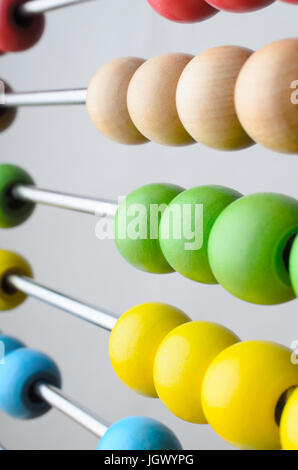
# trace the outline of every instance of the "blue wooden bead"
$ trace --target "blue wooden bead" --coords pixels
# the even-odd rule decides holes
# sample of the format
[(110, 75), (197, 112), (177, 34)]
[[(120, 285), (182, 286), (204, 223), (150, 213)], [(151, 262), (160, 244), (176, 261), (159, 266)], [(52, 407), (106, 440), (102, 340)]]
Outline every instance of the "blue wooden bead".
[(48, 383), (57, 387), (61, 387), (61, 380), (60, 373), (55, 363), (49, 357), (42, 353), (37, 351), (25, 348), (21, 348), (12, 352), (6, 357), (5, 364), (0, 366), (0, 409), (9, 415), (16, 418), (23, 419), (32, 419), (40, 416), (44, 414), (50, 409), (49, 405), (34, 395), (33, 390), (34, 384), (41, 381)]
[(3, 335), (0, 334), (0, 361), (6, 358), (8, 354), (9, 354), (15, 350), (20, 348), (24, 348), (25, 347), (23, 343), (14, 338)]
[(123, 419), (113, 424), (107, 431), (100, 441), (98, 446), (98, 450), (182, 450), (182, 447), (179, 441), (173, 432), (163, 424), (151, 418), (145, 417), (137, 416)]

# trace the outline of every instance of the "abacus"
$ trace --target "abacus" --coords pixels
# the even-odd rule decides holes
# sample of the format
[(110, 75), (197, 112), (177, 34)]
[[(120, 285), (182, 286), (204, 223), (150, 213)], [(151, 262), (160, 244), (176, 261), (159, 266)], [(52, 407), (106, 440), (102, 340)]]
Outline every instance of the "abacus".
[[(298, 450), (298, 363), (295, 351), (276, 342), (257, 339), (243, 340), (226, 325), (225, 319), (219, 323), (203, 317), (193, 320), (181, 309), (165, 302), (144, 300), (118, 315), (114, 310), (95, 306), (41, 282), (21, 250), (8, 249), (0, 242), (0, 311), (17, 321), (25, 301), (30, 298), (53, 307), (109, 334), (108, 354), (115, 377), (128, 393), (148, 399), (158, 399), (175, 419), (198, 425), (209, 425), (224, 441), (241, 450)], [(203, 181), (198, 175), (198, 185), (189, 188), (169, 182), (160, 182), (158, 171), (155, 182), (134, 186), (123, 199), (116, 193), (113, 200), (106, 197), (101, 188), (97, 197), (55, 190), (56, 182), (49, 179), (48, 190), (36, 185), (32, 170), (16, 160), (16, 164), (0, 162), (0, 231), (7, 234), (39, 217), (37, 206), (42, 205), (88, 215), (106, 221), (112, 229), (112, 236), (124, 268), (153, 279), (176, 273), (198, 291), (209, 284), (211, 296), (221, 286), (231, 295), (231, 302), (243, 301), (255, 308), (279, 306), (298, 299), (298, 200), (290, 195), (267, 191), (245, 194), (231, 187)], [(249, 152), (254, 143), (276, 153), (298, 154), (297, 126), (298, 38), (287, 38), (271, 42), (255, 51), (245, 47), (228, 45), (209, 48), (195, 56), (187, 53), (164, 53), (147, 60), (132, 56), (112, 60), (99, 68), (86, 88), (16, 92), (1, 79), (0, 108), (0, 132), (7, 131), (13, 124), (19, 107), (63, 106), (86, 105), (90, 120), (101, 134), (117, 144), (137, 146), (150, 143), (179, 148), (181, 153), (197, 142), (213, 150)], [(17, 420), (35, 420), (55, 408), (98, 438), (98, 451), (183, 451), (182, 440), (165, 424), (151, 417), (131, 414), (110, 424), (63, 392), (61, 370), (49, 355), (26, 346), (23, 341), (0, 331), (0, 411)], [(0, 0), (0, 53), (25, 51), (35, 45), (42, 36), (45, 24), (44, 13), (90, 0)], [(275, 0), (148, 0), (149, 5), (160, 15), (174, 22), (187, 23), (201, 22), (220, 12), (249, 13), (272, 5)], [(0, 429), (0, 450), (10, 449), (5, 442), (5, 429)], [(106, 404), (99, 401), (99, 409), (106, 415)], [(297, 0), (281, 0), (285, 3), (298, 4)], [(199, 157), (203, 167), (205, 159), (203, 152)], [(107, 406), (114, 406), (111, 397)], [(100, 135), (95, 134), (101, 146)]]

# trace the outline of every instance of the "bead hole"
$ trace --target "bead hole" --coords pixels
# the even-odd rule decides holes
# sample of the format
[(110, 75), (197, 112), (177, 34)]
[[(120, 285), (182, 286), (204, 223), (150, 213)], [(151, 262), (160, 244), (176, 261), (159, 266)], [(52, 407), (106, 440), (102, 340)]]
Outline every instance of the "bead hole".
[(13, 192), (13, 187), (16, 185), (14, 184), (7, 189), (6, 194), (6, 203), (8, 208), (13, 211), (18, 211), (22, 209), (26, 203), (26, 201), (23, 201), (14, 197)]
[(8, 272), (5, 277), (2, 279), (1, 288), (4, 293), (8, 295), (14, 295), (17, 293), (17, 289), (16, 289), (12, 286), (10, 284), (7, 279), (7, 277), (9, 274)]
[(14, 21), (18, 27), (26, 29), (24, 28), (26, 28), (30, 27), (34, 21), (35, 17), (34, 15), (25, 15), (20, 12), (19, 5), (14, 9), (13, 13), (13, 17)]
[(30, 401), (34, 404), (40, 404), (44, 402), (44, 400), (39, 396), (37, 390), (36, 392), (36, 388), (37, 382), (33, 382), (35, 383), (31, 384), (28, 390), (28, 394)]
[(285, 406), (291, 394), (296, 388), (296, 386), (292, 386), (283, 393), (280, 398), (276, 406), (275, 413), (275, 421), (278, 426), (280, 426), (281, 417)]
[(294, 233), (287, 242), (284, 249), (283, 254), (283, 261), (286, 268), (287, 272), (289, 272), (289, 262), (291, 249), (295, 239), (297, 235), (297, 233)]

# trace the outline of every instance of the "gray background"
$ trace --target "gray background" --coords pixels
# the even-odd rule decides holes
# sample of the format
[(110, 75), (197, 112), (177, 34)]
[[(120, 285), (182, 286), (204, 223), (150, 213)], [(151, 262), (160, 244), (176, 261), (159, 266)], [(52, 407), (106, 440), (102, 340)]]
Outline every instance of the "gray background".
[[(1, 161), (20, 165), (32, 175), (40, 187), (114, 199), (146, 183), (165, 181), (188, 187), (211, 183), (229, 186), (245, 194), (261, 191), (277, 191), (297, 197), (297, 181), (298, 157), (275, 154), (258, 146), (238, 153), (222, 153), (197, 145), (185, 148), (169, 148), (150, 144), (135, 148), (118, 145), (103, 138), (90, 122), (84, 106), (31, 109), (21, 109), (14, 125), (1, 136)], [(95, 235), (96, 219), (90, 216), (39, 206), (29, 221), (19, 228), (1, 232), (1, 247), (19, 252), (31, 262), (38, 280), (72, 295), (121, 314), (130, 307), (146, 301), (164, 301), (180, 307), (194, 319), (213, 320), (225, 324), (244, 339), (269, 339), (289, 345), (298, 338), (296, 301), (275, 307), (254, 306), (234, 298), (218, 286), (199, 285), (183, 278), (177, 274), (156, 276), (139, 272), (131, 267), (120, 257), (112, 241), (99, 241)], [(8, 55), (2, 58), (0, 75), (18, 91), (86, 86), (94, 72), (104, 63), (118, 57), (132, 55), (148, 58), (161, 53), (178, 51), (196, 54), (216, 45), (237, 44), (256, 49), (272, 41), (285, 37), (295, 36), (297, 31), (298, 7), (277, 2), (263, 11), (244, 15), (222, 13), (202, 24), (180, 25), (169, 22), (155, 14), (144, 0), (103, 0), (48, 13), (46, 32), (36, 47), (24, 53)], [(1, 313), (0, 328), (5, 332), (20, 338), (30, 346), (48, 353), (60, 365), (66, 392), (110, 422), (132, 414), (144, 414), (160, 419), (174, 429), (186, 449), (231, 449), (208, 426), (190, 425), (172, 416), (159, 401), (140, 397), (125, 387), (116, 377), (109, 362), (107, 333), (29, 298), (25, 304), (10, 313)], [(95, 449), (98, 440), (57, 412), (52, 411), (45, 416), (32, 422), (18, 422), (0, 413), (0, 440), (8, 449)]]

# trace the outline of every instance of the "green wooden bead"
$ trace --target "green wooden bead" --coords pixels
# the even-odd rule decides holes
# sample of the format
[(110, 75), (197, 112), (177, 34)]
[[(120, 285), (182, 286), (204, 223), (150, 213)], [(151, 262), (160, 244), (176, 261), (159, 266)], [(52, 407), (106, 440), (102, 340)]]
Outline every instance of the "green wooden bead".
[(169, 205), (166, 211), (163, 213), (160, 226), (160, 245), (163, 253), (169, 264), (178, 272), (184, 276), (195, 281), (210, 284), (216, 284), (217, 282), (210, 267), (207, 250), (209, 237), (212, 227), (216, 219), (223, 210), (230, 204), (243, 195), (228, 188), (212, 185), (193, 188), (185, 191), (178, 195)]
[(172, 272), (173, 270), (166, 260), (161, 250), (159, 242), (159, 226), (162, 212), (166, 209), (167, 205), (184, 189), (175, 185), (161, 183), (145, 185), (129, 194), (119, 207), (115, 217), (115, 239), (117, 247), (120, 253), (130, 264), (139, 269), (148, 272), (162, 274)]
[(6, 164), (0, 164), (0, 228), (9, 228), (17, 226), (24, 222), (33, 212), (35, 205), (29, 202), (18, 201), (12, 197), (11, 190), (14, 185), (18, 184), (33, 185), (34, 183), (31, 177), (23, 170), (17, 166)]
[(286, 260), (289, 243), (294, 235), (298, 230), (298, 200), (280, 194), (268, 193), (260, 193), (241, 198), (227, 207), (217, 219), (210, 234), (208, 252), (211, 268), (217, 280), (224, 288), (237, 297), (246, 301), (263, 305), (270, 305), (282, 303), (290, 300), (295, 297), (290, 281)]
[(296, 236), (290, 250), (289, 263), (289, 269), (291, 282), (297, 297), (298, 297), (298, 236)]

